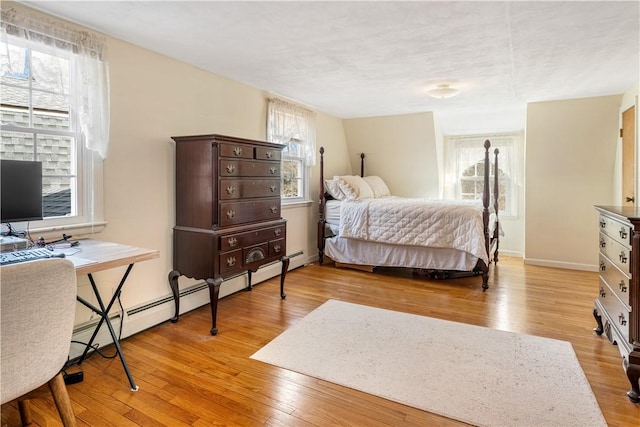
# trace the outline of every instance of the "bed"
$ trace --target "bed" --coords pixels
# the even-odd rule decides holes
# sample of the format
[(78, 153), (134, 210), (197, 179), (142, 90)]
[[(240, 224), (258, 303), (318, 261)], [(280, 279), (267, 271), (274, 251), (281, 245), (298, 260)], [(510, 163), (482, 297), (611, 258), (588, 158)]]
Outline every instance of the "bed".
[[(482, 290), (488, 289), (489, 265), (498, 261), (500, 230), (498, 215), (499, 186), (497, 176), (493, 183), (493, 205), (490, 207), (491, 187), (489, 172), (491, 168), (490, 151), (491, 142), (487, 139), (484, 143), (484, 171), (483, 194), (481, 202), (408, 198), (392, 196), (383, 179), (378, 176), (365, 176), (364, 171), (365, 154), (361, 154), (361, 168), (359, 176), (335, 176), (329, 179), (324, 178), (324, 148), (320, 147), (320, 186), (318, 232), (319, 263), (323, 264), (325, 256), (338, 264), (372, 271), (377, 267), (396, 267), (411, 268), (423, 275), (438, 279), (473, 275), (482, 276)], [(498, 171), (498, 149), (494, 149), (494, 167)]]

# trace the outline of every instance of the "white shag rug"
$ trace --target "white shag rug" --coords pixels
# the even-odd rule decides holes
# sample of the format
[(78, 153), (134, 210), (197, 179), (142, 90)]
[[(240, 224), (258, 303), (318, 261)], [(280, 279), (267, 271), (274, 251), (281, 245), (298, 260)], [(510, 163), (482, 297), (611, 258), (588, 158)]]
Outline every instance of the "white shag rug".
[(480, 426), (586, 427), (607, 425), (571, 344), (564, 341), (508, 332), (333, 300), (329, 300), (250, 357), (286, 369), (358, 390), (453, 419)]

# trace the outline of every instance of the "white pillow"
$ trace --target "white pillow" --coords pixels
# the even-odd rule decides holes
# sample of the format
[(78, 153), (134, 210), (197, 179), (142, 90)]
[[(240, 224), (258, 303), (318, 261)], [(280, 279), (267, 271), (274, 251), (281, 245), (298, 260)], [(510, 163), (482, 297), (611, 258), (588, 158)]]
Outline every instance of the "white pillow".
[(374, 197), (372, 189), (362, 177), (358, 176), (335, 176), (334, 178), (338, 183), (347, 200), (360, 200)]
[(346, 200), (346, 195), (342, 191), (336, 179), (329, 180), (325, 180), (324, 185), (325, 191), (332, 197), (337, 200)]
[(391, 196), (390, 191), (383, 179), (378, 176), (367, 176), (363, 178), (366, 183), (370, 186), (373, 192), (375, 198), (385, 197), (386, 196)]

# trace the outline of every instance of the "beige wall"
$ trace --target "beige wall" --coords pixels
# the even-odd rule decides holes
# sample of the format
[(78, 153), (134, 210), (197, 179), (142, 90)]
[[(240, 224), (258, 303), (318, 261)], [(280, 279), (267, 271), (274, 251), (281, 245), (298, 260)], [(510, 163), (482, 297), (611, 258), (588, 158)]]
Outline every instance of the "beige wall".
[(354, 174), (360, 174), (360, 153), (365, 152), (365, 175), (379, 175), (385, 180), (392, 194), (399, 196), (438, 198), (440, 194), (436, 132), (433, 112), (413, 114), (344, 120), (344, 128), (348, 144), (349, 156)]
[(591, 98), (528, 104), (527, 112), (525, 171), (525, 263), (591, 270), (597, 264), (598, 240), (597, 216), (593, 205), (612, 205), (614, 166), (618, 129), (618, 111), (622, 96), (608, 96)]

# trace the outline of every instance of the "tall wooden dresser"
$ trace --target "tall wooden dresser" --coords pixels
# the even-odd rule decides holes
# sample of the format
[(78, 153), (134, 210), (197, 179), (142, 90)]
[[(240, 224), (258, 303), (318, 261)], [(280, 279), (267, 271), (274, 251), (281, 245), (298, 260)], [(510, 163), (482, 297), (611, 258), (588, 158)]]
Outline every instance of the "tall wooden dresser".
[(175, 207), (176, 221), (173, 230), (173, 269), (169, 274), (169, 282), (175, 302), (175, 315), (172, 321), (177, 322), (179, 315), (179, 296), (178, 279), (181, 275), (206, 281), (209, 288), (212, 322), (211, 335), (217, 335), (216, 323), (219, 289), (223, 280), (247, 273), (247, 290), (251, 290), (251, 274), (263, 265), (282, 261), (280, 291), (282, 300), (286, 297), (284, 293), (284, 282), (289, 262), (286, 252), (286, 221), (281, 216), (281, 145), (221, 135), (198, 135), (190, 136), (172, 137), (176, 144)]
[(600, 335), (604, 333), (611, 342), (617, 344), (624, 361), (623, 365), (632, 388), (627, 394), (630, 400), (640, 404), (640, 390), (639, 386), (640, 370), (640, 209), (633, 207), (596, 206), (599, 216), (599, 295), (595, 302), (593, 313), (597, 323), (596, 333)]

